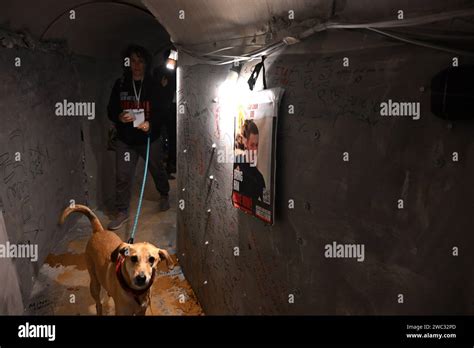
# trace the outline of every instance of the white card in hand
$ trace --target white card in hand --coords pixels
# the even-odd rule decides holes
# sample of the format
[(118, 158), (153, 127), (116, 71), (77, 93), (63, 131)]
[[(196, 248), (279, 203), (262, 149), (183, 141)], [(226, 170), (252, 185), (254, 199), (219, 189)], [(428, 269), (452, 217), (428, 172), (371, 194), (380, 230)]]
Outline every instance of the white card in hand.
[(131, 111), (133, 112), (134, 118), (133, 124), (135, 128), (137, 127), (145, 121), (144, 109), (132, 109)]

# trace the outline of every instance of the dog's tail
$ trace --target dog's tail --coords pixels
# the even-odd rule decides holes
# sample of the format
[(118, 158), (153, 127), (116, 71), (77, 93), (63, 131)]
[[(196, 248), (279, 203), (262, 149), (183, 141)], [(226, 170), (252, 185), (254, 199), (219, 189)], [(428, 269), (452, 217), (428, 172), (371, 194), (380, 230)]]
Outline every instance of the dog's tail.
[(92, 211), (91, 209), (86, 206), (78, 204), (74, 204), (76, 205), (67, 207), (62, 213), (60, 217), (59, 224), (63, 224), (65, 220), (71, 213), (75, 212), (79, 212), (85, 214), (89, 219), (93, 228), (93, 233), (99, 232), (104, 230), (102, 225), (100, 221), (97, 217)]

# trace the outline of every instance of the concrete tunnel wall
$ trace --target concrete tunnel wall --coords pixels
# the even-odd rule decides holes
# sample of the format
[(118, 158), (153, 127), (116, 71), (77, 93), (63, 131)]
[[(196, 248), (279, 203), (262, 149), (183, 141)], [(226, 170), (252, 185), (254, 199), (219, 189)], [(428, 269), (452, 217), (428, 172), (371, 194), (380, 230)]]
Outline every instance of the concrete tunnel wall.
[[(115, 153), (107, 150), (107, 135), (111, 122), (107, 119), (106, 108), (113, 84), (122, 73), (121, 51), (130, 43), (142, 44), (155, 54), (155, 66), (162, 61), (161, 51), (169, 45), (169, 36), (152, 16), (131, 6), (100, 3), (76, 8), (77, 18), (72, 23), (66, 15), (54, 22), (55, 15), (75, 4), (56, 4), (42, 8), (45, 16), (37, 17), (35, 11), (26, 10), (20, 3), (10, 3), (0, 17), (0, 54), (3, 83), (0, 87), (0, 105), (4, 106), (0, 136), (0, 173), (2, 180), (0, 187), (0, 204), (4, 221), (0, 230), (0, 240), (5, 242), (38, 244), (40, 255), (36, 264), (25, 260), (0, 260), (0, 282), (7, 282), (13, 285), (0, 291), (0, 314), (20, 314), (27, 305), (33, 282), (45, 258), (59, 241), (72, 239), (78, 217), (71, 217), (64, 229), (57, 226), (58, 215), (71, 199), (108, 212), (113, 211), (115, 196), (114, 183)], [(88, 120), (83, 117), (58, 117), (54, 115), (54, 104), (65, 99), (74, 102), (95, 102), (95, 120)], [(39, 41), (38, 37), (50, 23), (45, 41)], [(14, 162), (14, 156), (17, 151), (23, 155), (21, 162)], [(21, 67), (15, 67), (15, 57), (21, 57)]]
[[(322, 314), (326, 315), (421, 314), (474, 314), (472, 295), (474, 289), (471, 267), (473, 260), (473, 186), (469, 184), (474, 168), (473, 122), (449, 122), (436, 117), (430, 110), (430, 81), (435, 74), (451, 65), (453, 55), (410, 45), (391, 42), (374, 34), (333, 30), (266, 59), (268, 88), (281, 86), (286, 89), (281, 106), (278, 124), (276, 186), (276, 223), (271, 227), (235, 209), (231, 204), (232, 163), (218, 163), (211, 150), (212, 143), (217, 143), (217, 149), (233, 151), (233, 115), (220, 115), (218, 104), (212, 102), (216, 95), (216, 86), (226, 78), (229, 67), (196, 64), (185, 54), (180, 55), (178, 78), (178, 105), (183, 105), (186, 113), (178, 115), (178, 198), (186, 201), (184, 210), (178, 210), (178, 256), (185, 273), (207, 314)], [(379, 103), (388, 100), (421, 102), (421, 120), (379, 116)], [(365, 245), (365, 261), (324, 258), (324, 246), (334, 241), (341, 243), (361, 243)], [(350, 67), (342, 67), (342, 57), (350, 57)], [(240, 75), (246, 81), (250, 72), (248, 65)], [(452, 152), (459, 152), (460, 162), (452, 162)], [(459, 257), (451, 255), (454, 245), (460, 248)], [(404, 200), (404, 210), (396, 209), (399, 198)], [(295, 105), (295, 115), (288, 115), (288, 105)], [(473, 60), (460, 56), (462, 64), (472, 64)], [(351, 160), (344, 163), (342, 155), (347, 150)], [(295, 200), (295, 209), (288, 209), (289, 199)], [(404, 304), (398, 303), (398, 294), (404, 294)], [(234, 256), (234, 247), (240, 247), (240, 256)], [(289, 304), (289, 294), (294, 294), (295, 303)], [(217, 179), (211, 184), (208, 177), (211, 173)]]
[[(0, 231), (1, 241), (16, 244), (30, 243), (38, 245), (39, 255), (37, 263), (26, 259), (0, 259), (0, 282), (12, 284), (2, 290), (0, 314), (22, 314), (21, 302), (26, 306), (34, 279), (41, 265), (53, 246), (67, 236), (78, 217), (72, 217), (62, 229), (57, 223), (60, 212), (68, 205), (71, 199), (95, 207), (104, 203), (113, 193), (106, 179), (101, 175), (108, 166), (113, 166), (111, 155), (106, 150), (106, 143), (108, 123), (105, 111), (112, 84), (117, 75), (117, 69), (113, 69), (108, 62), (68, 53), (64, 47), (51, 47), (46, 44), (37, 43), (35, 49), (14, 45), (7, 48), (0, 45), (0, 55), (2, 82), (0, 86), (0, 100), (3, 107), (0, 135), (0, 200), (4, 222)], [(96, 102), (96, 118), (88, 121), (86, 117), (59, 117), (55, 115), (55, 104), (64, 100), (75, 102)], [(11, 42), (15, 42), (16, 34), (8, 34)], [(21, 58), (21, 66), (15, 66), (16, 57)], [(22, 156), (20, 161), (14, 160), (17, 152)]]

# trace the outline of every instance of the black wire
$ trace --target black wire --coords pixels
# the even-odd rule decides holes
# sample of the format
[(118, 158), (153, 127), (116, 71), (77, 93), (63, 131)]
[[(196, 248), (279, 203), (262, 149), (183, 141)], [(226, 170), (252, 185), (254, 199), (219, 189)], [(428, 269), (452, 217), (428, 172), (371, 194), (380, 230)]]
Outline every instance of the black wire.
[(247, 82), (248, 82), (249, 87), (253, 92), (253, 89), (259, 76), (261, 70), (263, 70), (263, 77), (262, 75), (263, 81), (263, 85), (264, 89), (267, 89), (266, 79), (265, 72), (265, 67), (264, 62), (266, 57), (262, 55), (261, 60), (261, 62), (256, 65), (255, 66)]
[(81, 7), (92, 4), (112, 4), (126, 6), (131, 7), (144, 13), (151, 16), (155, 19), (154, 15), (149, 11), (139, 6), (129, 3), (121, 1), (101, 0), (97, 0), (99, 1), (89, 1), (72, 7), (67, 9), (60, 14), (51, 21), (40, 36), (40, 40), (42, 40), (44, 36), (48, 31), (63, 15), (72, 10), (74, 10)]

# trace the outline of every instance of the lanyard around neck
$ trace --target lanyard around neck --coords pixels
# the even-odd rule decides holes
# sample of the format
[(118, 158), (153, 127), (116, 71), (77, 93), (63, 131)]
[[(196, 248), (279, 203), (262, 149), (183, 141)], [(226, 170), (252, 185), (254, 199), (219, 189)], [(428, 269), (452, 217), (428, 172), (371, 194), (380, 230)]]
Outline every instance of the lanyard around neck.
[(141, 93), (143, 85), (143, 79), (141, 80), (140, 89), (138, 93), (137, 95), (137, 93), (135, 85), (135, 79), (134, 81), (132, 77), (132, 83), (134, 91), (136, 103), (137, 103), (137, 110), (139, 107), (139, 105)]

